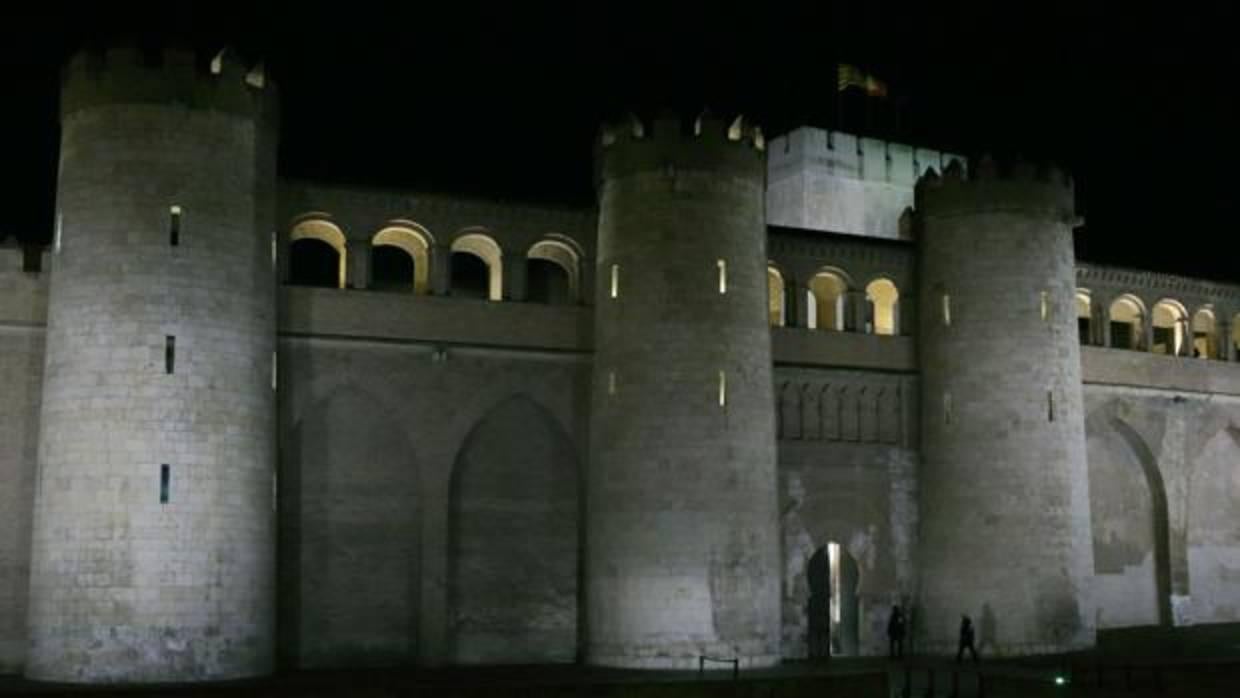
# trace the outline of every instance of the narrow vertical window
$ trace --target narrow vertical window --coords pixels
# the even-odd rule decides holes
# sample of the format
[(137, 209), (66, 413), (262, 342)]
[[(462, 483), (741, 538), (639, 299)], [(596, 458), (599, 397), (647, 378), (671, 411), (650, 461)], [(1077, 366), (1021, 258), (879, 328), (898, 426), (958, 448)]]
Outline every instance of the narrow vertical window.
[(953, 417), (951, 393), (944, 393), (943, 398), (943, 407), (944, 425), (952, 425)]
[(165, 504), (169, 502), (170, 496), (170, 464), (162, 464), (160, 468), (160, 503)]
[(1055, 422), (1055, 415), (1054, 394), (1052, 390), (1048, 390), (1046, 394), (1047, 404), (1047, 414), (1048, 422)]
[(718, 373), (718, 401), (720, 407), (726, 407), (727, 401), (727, 381), (726, 372), (721, 369)]
[(1040, 291), (1040, 316), (1043, 321), (1048, 321), (1050, 313), (1049, 300), (1049, 293), (1046, 291)]
[(54, 245), (54, 251), (58, 253), (60, 252), (62, 245), (63, 214), (57, 213), (55, 222)]
[(175, 336), (168, 335), (165, 339), (165, 368), (166, 374), (173, 375), (175, 368), (175, 344), (176, 340)]
[(724, 259), (717, 260), (718, 273), (719, 293), (722, 294), (726, 294), (727, 290), (727, 264)]
[(272, 512), (275, 513), (278, 511), (278, 472), (273, 471), (272, 478), (271, 505)]
[(273, 391), (277, 390), (278, 382), (278, 353), (273, 349), (271, 356), (271, 388)]
[(170, 210), (169, 233), (169, 245), (174, 247), (179, 245), (179, 240), (181, 225), (182, 210), (180, 206), (173, 205)]
[(607, 390), (609, 395), (616, 395), (616, 375), (614, 370), (608, 372), (608, 379)]
[(619, 286), (619, 264), (612, 264), (610, 272), (610, 298), (618, 298)]
[(942, 318), (944, 326), (951, 327), (951, 299), (949, 294), (945, 293), (942, 296), (941, 302)]
[(278, 253), (277, 238), (277, 233), (272, 230), (271, 237), (271, 262), (273, 271), (277, 270)]

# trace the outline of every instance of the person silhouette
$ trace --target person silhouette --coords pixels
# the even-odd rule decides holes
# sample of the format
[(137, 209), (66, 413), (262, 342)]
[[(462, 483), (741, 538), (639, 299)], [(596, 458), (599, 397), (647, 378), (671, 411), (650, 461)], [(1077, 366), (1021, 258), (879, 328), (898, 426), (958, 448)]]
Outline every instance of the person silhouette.
[(958, 651), (956, 657), (956, 662), (959, 663), (962, 659), (964, 651), (967, 648), (972, 657), (974, 663), (978, 662), (978, 656), (974, 644), (974, 630), (971, 618), (967, 615), (962, 615), (962, 619), (959, 634), (959, 638)]
[(905, 621), (902, 609), (897, 603), (892, 608), (887, 628), (887, 633), (889, 640), (889, 650), (890, 658), (894, 659), (902, 657), (903, 653), (903, 641), (905, 633)]

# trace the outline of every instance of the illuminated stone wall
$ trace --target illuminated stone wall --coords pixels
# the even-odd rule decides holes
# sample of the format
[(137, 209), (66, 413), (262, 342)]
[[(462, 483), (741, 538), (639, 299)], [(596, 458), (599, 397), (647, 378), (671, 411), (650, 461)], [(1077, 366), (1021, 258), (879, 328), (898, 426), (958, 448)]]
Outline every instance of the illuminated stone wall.
[(923, 647), (929, 651), (953, 651), (962, 614), (970, 614), (992, 651), (1013, 654), (1050, 652), (1090, 646), (1094, 643), (1093, 557), (1089, 539), (1089, 492), (1075, 305), (1075, 274), (1072, 242), (1073, 192), (1063, 175), (1055, 171), (1035, 173), (1031, 167), (1000, 173), (992, 163), (980, 163), (966, 180), (960, 167), (949, 167), (943, 178), (927, 177), (918, 184), (920, 333), (922, 467), (919, 481), (921, 524), (918, 552)]
[(271, 384), (275, 321), (272, 233), (275, 142), (263, 128), (268, 94), (246, 83), (244, 68), (225, 59), (221, 75), (199, 75), (192, 55), (168, 51), (154, 67), (135, 51), (109, 51), (107, 55), (81, 54), (65, 71), (53, 278), (51, 285), (32, 544), (28, 676), (48, 680), (91, 682), (219, 679), (268, 673), (273, 668), (275, 515), (272, 509), (275, 432), (274, 395)]
[[(1179, 388), (1150, 389), (1104, 382), (1085, 385), (1091, 508), (1099, 628), (1145, 625), (1179, 626), (1209, 623), (1240, 622), (1240, 536), (1234, 524), (1240, 514), (1240, 391), (1229, 390), (1227, 394), (1201, 392), (1188, 380)], [(1106, 350), (1114, 358), (1135, 357), (1149, 363), (1197, 363), (1192, 360)], [(1164, 374), (1176, 374), (1174, 366), (1164, 366)], [(1233, 368), (1223, 365), (1215, 368), (1219, 373)]]
[(768, 150), (767, 222), (772, 225), (878, 238), (911, 240), (912, 229), (901, 224), (902, 213), (913, 204), (913, 184), (929, 168), (940, 170), (954, 156), (949, 153), (835, 131), (803, 127), (771, 140)]
[[(910, 603), (919, 650), (953, 651), (959, 612), (973, 613), (983, 653), (1023, 653), (1087, 644), (1093, 628), (1240, 622), (1240, 369), (1233, 360), (1240, 286), (1073, 263), (1065, 225), (1038, 217), (1063, 203), (1045, 181), (953, 181), (956, 193), (926, 205), (922, 247), (910, 247), (912, 176), (944, 155), (804, 128), (770, 142), (766, 223), (810, 229), (762, 228), (761, 166), (749, 143), (727, 142), (711, 121), (701, 143), (647, 133), (608, 175), (599, 211), (280, 181), (276, 216), (274, 163), (236, 65), (226, 65), (227, 90), (191, 89), (169, 107), (164, 79), (108, 82), (118, 60), (145, 76), (135, 57), (117, 53), (69, 74), (56, 234), (61, 251), (43, 253), (43, 273), (22, 272), (17, 249), (0, 249), (0, 671), (71, 681), (203, 679), (267, 672), (278, 650), (289, 667), (593, 662), (644, 667), (695, 666), (698, 654), (740, 656), (748, 667), (807, 656), (808, 558), (832, 541), (858, 563), (858, 654), (883, 654), (890, 604)], [(1073, 290), (1091, 297), (1089, 344), (1106, 344), (1105, 306), (1127, 295), (1149, 308), (1168, 298), (1214, 318), (1212, 360), (1077, 345)], [(289, 231), (307, 217), (335, 225), (343, 238), (345, 288), (272, 287), (288, 265)], [(372, 290), (373, 235), (393, 225), (427, 234), (425, 294)], [(455, 240), (482, 233), (494, 239), (503, 280), (499, 302), (450, 297), (447, 270)], [(575, 251), (581, 296), (564, 305), (526, 302), (528, 251), (548, 239)], [(806, 287), (826, 267), (846, 280), (842, 331), (807, 328)], [(884, 278), (900, 291), (896, 337), (872, 334), (864, 288)], [(784, 277), (787, 326), (767, 330), (766, 263)], [(171, 464), (170, 501), (160, 503), (161, 464)], [(170, 246), (171, 206), (182, 209), (178, 246)], [(176, 336), (175, 371), (166, 373), (166, 336)], [(943, 325), (943, 295), (950, 295), (951, 327)], [(175, 58), (161, 70), (193, 71)], [(278, 373), (278, 425), (271, 382)]]
[(287, 337), (282, 340), (280, 495), (281, 529), (281, 651), (292, 666), (317, 667), (398, 664), (572, 662), (578, 653), (579, 544), (582, 533), (578, 494), (585, 453), (590, 363), (586, 354), (525, 347), (493, 348), (337, 337)]
[(26, 653), (26, 615), (29, 581), (29, 549), (38, 435), (38, 421), (44, 358), (44, 328), (48, 274), (21, 272), (21, 249), (0, 246), (0, 674), (20, 672)]
[(602, 145), (589, 478), (587, 505), (587, 663), (648, 668), (693, 668), (701, 655), (738, 658), (743, 666), (771, 665), (779, 660), (779, 549), (770, 342), (768, 326), (762, 156), (747, 139), (727, 140), (724, 124), (704, 118), (695, 137), (675, 119), (660, 119), (642, 137), (629, 126), (617, 126)]
[(785, 659), (805, 659), (810, 655), (809, 559), (830, 542), (837, 543), (858, 564), (858, 645), (852, 654), (881, 655), (887, 652), (886, 624), (893, 604), (910, 605), (915, 591), (914, 557), (917, 529), (917, 400), (915, 380), (911, 375), (878, 374), (864, 371), (781, 367), (776, 369), (783, 560), (782, 589), (782, 652)]

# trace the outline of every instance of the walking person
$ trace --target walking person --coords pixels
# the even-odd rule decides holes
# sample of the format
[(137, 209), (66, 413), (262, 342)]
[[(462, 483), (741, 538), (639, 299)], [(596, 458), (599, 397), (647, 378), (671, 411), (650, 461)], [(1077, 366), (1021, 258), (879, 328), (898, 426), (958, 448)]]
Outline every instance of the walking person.
[(956, 657), (956, 663), (961, 662), (965, 650), (968, 649), (974, 663), (979, 662), (974, 642), (974, 629), (971, 618), (967, 615), (962, 615), (959, 638), (958, 651)]
[(905, 621), (902, 608), (897, 604), (892, 607), (887, 628), (887, 633), (889, 640), (889, 653), (891, 659), (896, 659), (903, 656), (903, 641), (905, 633)]

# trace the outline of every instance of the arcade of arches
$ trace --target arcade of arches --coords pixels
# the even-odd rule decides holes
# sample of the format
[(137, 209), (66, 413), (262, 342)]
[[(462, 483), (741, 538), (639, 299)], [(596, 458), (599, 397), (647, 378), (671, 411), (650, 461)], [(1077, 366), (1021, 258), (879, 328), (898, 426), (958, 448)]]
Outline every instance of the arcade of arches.
[(327, 217), (310, 216), (296, 223), (289, 231), (287, 260), (282, 258), (282, 276), (289, 285), (355, 289), (490, 300), (517, 300), (554, 304), (576, 304), (582, 302), (582, 252), (576, 242), (564, 235), (548, 234), (517, 257), (520, 267), (513, 267), (501, 245), (487, 232), (478, 228), (460, 231), (446, 244), (441, 244), (429, 230), (410, 221), (395, 221), (376, 232), (368, 241), (353, 241)]

